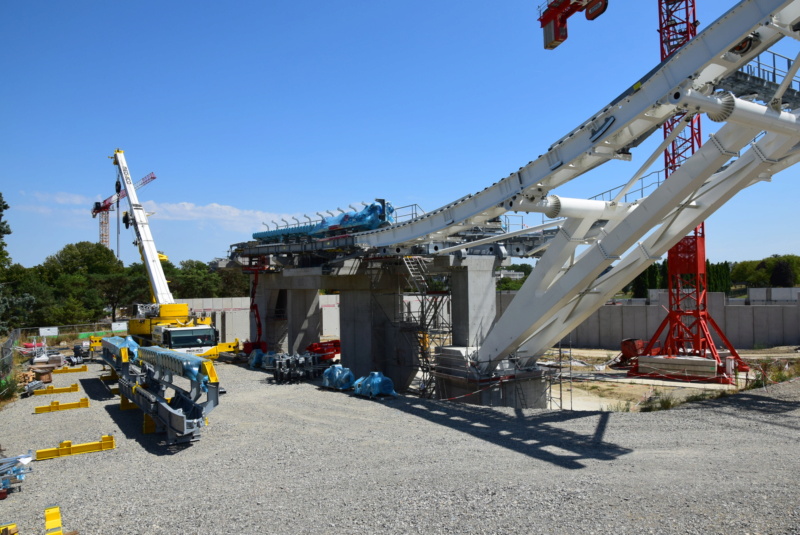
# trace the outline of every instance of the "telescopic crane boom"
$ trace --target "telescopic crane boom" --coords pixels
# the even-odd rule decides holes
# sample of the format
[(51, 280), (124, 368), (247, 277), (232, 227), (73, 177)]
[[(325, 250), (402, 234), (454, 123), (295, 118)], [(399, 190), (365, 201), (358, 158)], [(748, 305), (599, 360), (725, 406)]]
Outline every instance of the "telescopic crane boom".
[(157, 304), (173, 304), (174, 300), (168, 285), (150, 229), (145, 210), (139, 202), (124, 155), (124, 151), (117, 149), (113, 157), (114, 163), (118, 168), (118, 174), (130, 205), (129, 220), (133, 225), (136, 236), (136, 244), (140, 249), (145, 267), (147, 271), (153, 294), (153, 301)]

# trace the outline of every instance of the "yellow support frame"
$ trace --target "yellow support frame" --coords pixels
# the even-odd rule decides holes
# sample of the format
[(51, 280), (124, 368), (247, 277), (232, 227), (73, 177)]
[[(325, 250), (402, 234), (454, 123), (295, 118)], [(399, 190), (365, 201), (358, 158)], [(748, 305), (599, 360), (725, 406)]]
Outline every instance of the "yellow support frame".
[(49, 405), (35, 407), (35, 414), (38, 414), (66, 410), (83, 408), (87, 408), (90, 406), (88, 398), (82, 398), (79, 402), (61, 403), (58, 401), (54, 401)]
[(45, 533), (48, 535), (63, 535), (61, 514), (59, 506), (51, 506), (46, 508), (44, 512), (45, 522)]
[(116, 448), (115, 440), (113, 435), (103, 435), (100, 441), (73, 445), (71, 441), (64, 441), (60, 443), (58, 447), (39, 450), (36, 451), (36, 459), (37, 461), (50, 459), (60, 457), (110, 450)]
[(34, 390), (33, 393), (35, 395), (46, 395), (64, 393), (77, 392), (79, 391), (79, 387), (77, 383), (75, 383), (68, 387), (54, 387), (53, 385), (49, 385), (44, 389)]
[(59, 369), (55, 369), (52, 373), (56, 374), (84, 372), (88, 371), (88, 366), (85, 364), (81, 366), (74, 368), (66, 367)]

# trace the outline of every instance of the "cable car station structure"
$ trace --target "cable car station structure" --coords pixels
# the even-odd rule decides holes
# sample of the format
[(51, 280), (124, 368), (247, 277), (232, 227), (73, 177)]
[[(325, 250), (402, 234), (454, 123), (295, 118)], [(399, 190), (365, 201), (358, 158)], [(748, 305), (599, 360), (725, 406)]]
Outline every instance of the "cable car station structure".
[[(365, 230), (352, 229), (314, 239), (289, 230), (300, 225), (275, 225), (288, 233), (273, 232), (270, 237), (231, 245), (231, 255), (259, 280), (252, 299), (262, 312), (258, 325), (274, 343), (285, 329), (286, 350), (296, 351), (317, 340), (319, 315), (317, 294), (320, 289), (339, 290), (342, 360), (357, 376), (377, 369), (393, 379), (398, 390), (407, 388), (420, 370), (434, 378), (439, 398), (460, 397), (475, 403), (540, 406), (544, 384), (536, 360), (741, 190), (757, 182), (766, 181), (800, 161), (800, 125), (795, 110), (800, 104), (794, 78), (797, 62), (788, 62), (785, 72), (760, 71), (776, 42), (789, 42), (800, 53), (800, 0), (743, 0), (679, 48), (610, 103), (548, 147), (544, 153), (505, 178), (432, 211)], [(669, 179), (633, 202), (625, 199), (684, 129), (676, 127), (651, 153), (641, 148), (643, 141), (675, 120), (687, 125), (702, 114), (720, 127), (670, 170)], [(557, 192), (565, 183), (591, 176), (592, 171), (612, 159), (632, 163), (630, 177), (611, 200), (563, 197)], [(509, 257), (537, 257), (538, 263), (502, 315), (496, 316), (494, 269)], [(434, 349), (431, 336), (437, 330), (434, 308), (445, 303), (427, 286), (432, 277), (449, 277), (451, 318), (447, 345)], [(538, 227), (511, 230), (502, 218), (518, 212), (544, 214), (549, 220)], [(411, 290), (428, 304), (409, 316), (403, 309), (403, 293)], [(731, 382), (733, 369), (716, 369), (717, 381)]]

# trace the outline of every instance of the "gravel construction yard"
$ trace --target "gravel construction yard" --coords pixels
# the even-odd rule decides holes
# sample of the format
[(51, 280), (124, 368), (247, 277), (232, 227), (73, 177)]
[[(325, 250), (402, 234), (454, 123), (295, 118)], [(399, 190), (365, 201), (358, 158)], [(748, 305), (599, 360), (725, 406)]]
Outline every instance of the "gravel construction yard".
[[(137, 410), (123, 411), (97, 378), (102, 366), (90, 363), (88, 373), (54, 375), (54, 386), (80, 385), (80, 392), (22, 399), (0, 409), (0, 446), (5, 457), (57, 446), (62, 439), (78, 443), (97, 441), (103, 433), (116, 435), (116, 450), (35, 462), (21, 489), (0, 502), (0, 524), (14, 521), (24, 535), (44, 533), (43, 510), (50, 504), (60, 504), (64, 528), (84, 534), (183, 533), (595, 533), (767, 534), (800, 533), (800, 509), (797, 480), (800, 473), (800, 381), (651, 413), (579, 412), (478, 407), (406, 397), (372, 400), (324, 390), (313, 384), (274, 385), (266, 372), (228, 364), (215, 366), (226, 390), (201, 439), (189, 447), (167, 448), (161, 436), (140, 434), (142, 414)], [(33, 415), (34, 407), (53, 401), (70, 402), (89, 396), (91, 408)]]

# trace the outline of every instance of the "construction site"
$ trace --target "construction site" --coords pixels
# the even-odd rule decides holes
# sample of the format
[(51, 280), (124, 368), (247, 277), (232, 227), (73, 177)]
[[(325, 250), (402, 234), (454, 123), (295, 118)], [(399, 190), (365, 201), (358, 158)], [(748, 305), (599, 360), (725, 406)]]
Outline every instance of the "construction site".
[[(796, 288), (752, 288), (739, 300), (708, 291), (704, 221), (738, 193), (755, 183), (783, 179), (800, 159), (800, 61), (800, 0), (743, 0), (698, 33), (693, 0), (659, 0), (662, 60), (613, 100), (504, 179), (429, 212), (383, 199), (277, 222), (230, 245), (228, 263), (249, 276), (250, 297), (183, 300), (174, 297), (138, 189), (155, 180), (153, 172), (134, 184), (127, 159), (145, 162), (148, 155), (113, 151), (116, 193), (91, 208), (99, 219), (101, 243), (110, 248), (109, 212), (116, 210), (133, 233), (150, 283), (151, 302), (136, 305), (129, 317), (67, 339), (60, 325), (13, 333), (3, 346), (0, 371), (15, 370), (20, 396), (0, 411), (0, 533), (351, 533), (369, 530), (397, 533), (799, 533), (800, 515), (795, 488), (800, 463), (791, 453), (800, 438), (800, 381), (771, 381), (765, 362), (796, 369), (800, 347), (800, 299)], [(539, 10), (545, 48), (553, 50), (567, 39), (567, 19), (579, 13), (591, 21), (605, 13), (605, 0), (550, 0)], [(632, 164), (619, 187), (598, 195), (586, 181), (584, 198), (560, 195), (562, 186), (593, 177), (591, 172), (610, 161)], [(619, 298), (632, 279), (661, 259), (668, 260), (668, 288), (641, 299)], [(530, 273), (516, 292), (497, 291), (497, 272), (515, 262), (531, 263)], [(796, 48), (797, 58), (775, 53), (778, 43)], [(714, 129), (701, 144), (702, 116)], [(530, 225), (519, 217), (532, 215), (542, 222)]]

